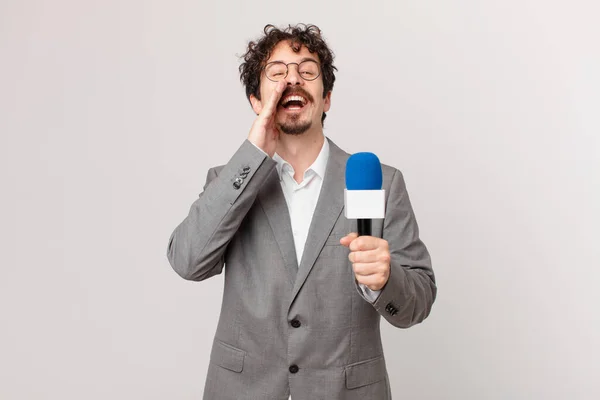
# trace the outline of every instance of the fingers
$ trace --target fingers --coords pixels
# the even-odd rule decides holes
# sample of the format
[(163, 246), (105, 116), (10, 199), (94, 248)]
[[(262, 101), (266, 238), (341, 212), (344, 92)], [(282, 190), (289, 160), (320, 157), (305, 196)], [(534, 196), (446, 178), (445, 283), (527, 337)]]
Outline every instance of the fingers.
[(355, 275), (365, 276), (376, 275), (383, 275), (386, 270), (386, 266), (382, 263), (375, 264), (371, 263), (353, 263), (352, 266)]
[(354, 232), (351, 233), (340, 239), (340, 244), (344, 245), (344, 246), (348, 247), (352, 241), (358, 237), (358, 234)]
[(372, 250), (362, 251), (356, 251), (350, 252), (348, 256), (349, 260), (353, 263), (377, 263), (375, 262), (390, 263), (390, 256), (388, 252), (377, 249)]
[(369, 236), (358, 236), (358, 234), (353, 232), (349, 234), (340, 240), (341, 244), (347, 247), (352, 251), (361, 251), (372, 250), (380, 248), (388, 251), (388, 242), (385, 240), (380, 238)]
[(261, 118), (270, 119), (275, 112), (278, 103), (281, 98), (283, 92), (285, 87), (285, 81), (279, 81), (259, 116)]
[(388, 279), (389, 275), (383, 272), (379, 273), (362, 274), (358, 272), (355, 272), (355, 277), (357, 282), (361, 284), (366, 285), (369, 289), (374, 290), (380, 290), (384, 286)]

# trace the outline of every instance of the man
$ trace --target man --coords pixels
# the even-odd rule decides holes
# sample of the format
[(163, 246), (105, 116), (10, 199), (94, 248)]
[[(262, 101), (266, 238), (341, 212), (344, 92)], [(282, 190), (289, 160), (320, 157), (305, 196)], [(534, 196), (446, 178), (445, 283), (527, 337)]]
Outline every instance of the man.
[(420, 322), (428, 316), (436, 295), (436, 287), (428, 253), (418, 234), (418, 229), (401, 173), (392, 167), (383, 165), (383, 187), (386, 191), (386, 218), (373, 223), (374, 236), (356, 236), (356, 222), (345, 218), (342, 211), (345, 165), (348, 155), (323, 136), (323, 120), (330, 107), (334, 76), (333, 56), (315, 26), (298, 25), (281, 30), (268, 24), (260, 41), (250, 43), (240, 70), (250, 103), (257, 116), (246, 139), (226, 165), (209, 170), (203, 193), (193, 204), (187, 217), (174, 231), (169, 241), (168, 258), (175, 271), (186, 279), (200, 281), (225, 271), (225, 284), (221, 313), (212, 349), (204, 396), (208, 400), (316, 399), (391, 399), (390, 388), (383, 353), (379, 324), (381, 315), (394, 326), (405, 328)]

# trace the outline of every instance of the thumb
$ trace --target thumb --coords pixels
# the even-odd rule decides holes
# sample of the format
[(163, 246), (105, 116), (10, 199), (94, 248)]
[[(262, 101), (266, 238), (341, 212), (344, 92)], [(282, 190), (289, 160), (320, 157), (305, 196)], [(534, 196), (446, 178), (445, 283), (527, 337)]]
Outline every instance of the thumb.
[(352, 241), (358, 237), (358, 234), (354, 232), (351, 233), (340, 239), (340, 243), (345, 246), (348, 247)]

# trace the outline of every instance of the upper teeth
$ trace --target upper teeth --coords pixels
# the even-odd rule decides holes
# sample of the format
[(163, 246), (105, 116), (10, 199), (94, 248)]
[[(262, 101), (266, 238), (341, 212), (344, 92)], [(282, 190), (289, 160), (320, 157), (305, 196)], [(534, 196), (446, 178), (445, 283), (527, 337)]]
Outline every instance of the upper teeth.
[(303, 104), (305, 104), (306, 100), (302, 97), (297, 95), (292, 95), (284, 98), (284, 99), (282, 102), (282, 104), (286, 104), (291, 101), (299, 101)]

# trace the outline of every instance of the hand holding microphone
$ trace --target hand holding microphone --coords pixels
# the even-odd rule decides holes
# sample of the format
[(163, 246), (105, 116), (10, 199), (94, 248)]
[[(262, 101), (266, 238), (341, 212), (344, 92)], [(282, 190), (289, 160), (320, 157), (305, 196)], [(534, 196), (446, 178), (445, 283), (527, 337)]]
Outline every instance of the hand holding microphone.
[(353, 269), (357, 282), (365, 285), (372, 290), (381, 290), (388, 281), (390, 273), (390, 264), (391, 256), (389, 250), (388, 242), (384, 239), (371, 236), (371, 219), (380, 219), (385, 217), (385, 191), (381, 189), (382, 185), (382, 174), (381, 165), (377, 156), (371, 153), (356, 153), (348, 159), (346, 167), (346, 187), (344, 195), (345, 207), (344, 212), (347, 219), (358, 219), (358, 233), (351, 233), (341, 239), (340, 243), (350, 249), (349, 259), (353, 264)]
[(358, 234), (353, 232), (341, 239), (339, 243), (350, 248), (349, 260), (353, 263), (353, 269), (357, 282), (365, 285), (370, 289), (376, 291), (382, 289), (388, 281), (390, 273), (390, 260), (391, 258), (387, 241), (383, 239), (370, 236), (358, 236)]

